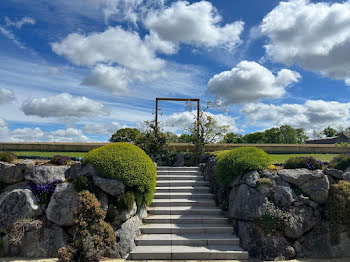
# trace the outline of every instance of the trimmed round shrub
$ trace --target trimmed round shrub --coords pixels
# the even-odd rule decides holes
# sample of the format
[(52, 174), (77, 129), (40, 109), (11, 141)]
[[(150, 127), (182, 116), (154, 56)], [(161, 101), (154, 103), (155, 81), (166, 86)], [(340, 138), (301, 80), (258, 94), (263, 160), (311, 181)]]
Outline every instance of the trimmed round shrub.
[(323, 167), (323, 162), (315, 159), (316, 158), (310, 157), (290, 157), (284, 164), (284, 168), (289, 169), (302, 168), (306, 168), (312, 170), (322, 169)]
[(17, 157), (14, 153), (10, 152), (9, 152), (4, 151), (0, 152), (0, 161), (6, 162), (10, 163), (16, 159), (17, 159)]
[(146, 205), (148, 205), (152, 202), (155, 190), (156, 182), (156, 168), (150, 157), (140, 148), (134, 145), (126, 143), (114, 143), (102, 147), (91, 150), (84, 158), (84, 162), (92, 164), (103, 177), (115, 179), (122, 182), (134, 192), (138, 192), (143, 194)]
[(348, 154), (344, 154), (337, 156), (332, 159), (329, 163), (329, 167), (337, 169), (344, 171), (345, 171), (346, 168), (350, 167), (350, 155)]
[(254, 147), (239, 147), (229, 151), (225, 151), (217, 155), (218, 162), (217, 160), (216, 176), (220, 184), (224, 186), (228, 186), (233, 180), (236, 176), (241, 175), (248, 171), (258, 170), (262, 170), (266, 168), (271, 164), (271, 160), (269, 155), (261, 149)]

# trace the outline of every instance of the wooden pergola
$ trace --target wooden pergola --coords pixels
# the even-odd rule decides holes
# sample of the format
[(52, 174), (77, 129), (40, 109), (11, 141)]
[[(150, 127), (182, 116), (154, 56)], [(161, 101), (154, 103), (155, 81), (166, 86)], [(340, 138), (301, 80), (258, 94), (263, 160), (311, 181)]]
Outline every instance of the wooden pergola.
[(155, 126), (157, 131), (158, 123), (158, 102), (161, 101), (175, 101), (192, 102), (197, 102), (197, 134), (199, 138), (199, 134), (200, 116), (200, 99), (196, 99), (180, 98), (156, 98), (156, 104), (155, 121)]

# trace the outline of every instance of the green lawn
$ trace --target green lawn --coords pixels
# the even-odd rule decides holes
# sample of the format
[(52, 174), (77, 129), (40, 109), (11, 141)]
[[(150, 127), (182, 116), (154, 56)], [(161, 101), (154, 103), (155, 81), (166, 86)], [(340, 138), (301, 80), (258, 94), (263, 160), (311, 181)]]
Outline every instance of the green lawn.
[(62, 155), (70, 157), (83, 157), (88, 153), (86, 152), (50, 152), (32, 151), (13, 151), (13, 153), (19, 156), (30, 156), (47, 157), (51, 157), (55, 155)]
[(328, 162), (334, 157), (338, 155), (336, 154), (270, 154), (273, 163), (275, 164), (279, 164), (283, 163), (288, 159), (291, 157), (310, 156), (314, 157), (315, 159), (320, 160), (324, 162)]

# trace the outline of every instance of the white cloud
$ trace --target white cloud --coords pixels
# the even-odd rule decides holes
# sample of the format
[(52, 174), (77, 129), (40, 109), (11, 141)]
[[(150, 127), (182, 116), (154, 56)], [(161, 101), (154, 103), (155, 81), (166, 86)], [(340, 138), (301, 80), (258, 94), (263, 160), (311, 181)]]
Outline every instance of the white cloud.
[(0, 27), (0, 33), (4, 36), (9, 39), (20, 48), (23, 49), (25, 49), (25, 47), (16, 37), (12, 32), (1, 26)]
[(113, 122), (112, 124), (100, 124), (96, 123), (86, 124), (84, 127), (84, 132), (88, 134), (96, 134), (107, 135), (111, 135), (119, 129), (127, 127), (125, 126), (127, 125), (123, 125), (117, 122)]
[(24, 17), (17, 21), (12, 21), (7, 17), (5, 17), (5, 22), (7, 27), (9, 26), (13, 26), (19, 29), (20, 29), (23, 25), (28, 24), (34, 25), (36, 21), (33, 18), (29, 17)]
[(5, 104), (11, 102), (15, 100), (15, 96), (13, 91), (9, 89), (5, 88), (0, 88), (0, 105), (3, 104)]
[(63, 55), (73, 63), (77, 65), (83, 65), (92, 66), (100, 62), (109, 63), (116, 63), (127, 68), (140, 71), (150, 71), (159, 70), (164, 65), (164, 61), (156, 57), (154, 51), (146, 45), (136, 32), (128, 32), (119, 27), (109, 28), (105, 31), (101, 33), (93, 33), (87, 36), (76, 33), (72, 33), (59, 43), (53, 43), (52, 48), (54, 52), (60, 55)]
[(44, 133), (41, 129), (37, 127), (38, 128), (22, 128), (16, 129), (12, 131), (9, 133), (9, 137), (10, 141), (19, 142), (35, 142), (39, 141), (44, 137)]
[(325, 76), (337, 79), (343, 79), (349, 85), (350, 79), (350, 1), (346, 1), (342, 3), (332, 3), (322, 2), (314, 3), (308, 0), (292, 0), (287, 2), (280, 2), (280, 4), (265, 16), (260, 27), (261, 33), (269, 37), (269, 42), (265, 47), (267, 56), (278, 62), (283, 63), (287, 65), (296, 64), (300, 65), (303, 69), (319, 73)]
[(42, 97), (32, 98), (24, 101), (21, 108), (26, 115), (34, 115), (42, 117), (57, 117), (61, 118), (80, 117), (89, 117), (101, 115), (108, 115), (107, 109), (100, 103), (92, 100), (85, 97), (74, 97), (67, 93), (62, 93), (56, 96), (46, 97)]
[(49, 132), (47, 135), (47, 139), (48, 141), (57, 142), (87, 142), (91, 140), (85, 135), (84, 135), (83, 131), (78, 129), (73, 128), (69, 128), (67, 129), (60, 129), (53, 131)]
[(208, 92), (222, 98), (231, 104), (237, 104), (251, 102), (266, 98), (281, 98), (286, 92), (286, 87), (293, 83), (298, 81), (301, 77), (299, 73), (286, 69), (280, 70), (276, 76), (269, 70), (263, 66), (255, 62), (243, 61), (230, 71), (225, 71), (218, 74), (211, 78), (208, 83)]
[(241, 42), (240, 35), (244, 27), (244, 23), (239, 21), (221, 26), (222, 18), (214, 6), (210, 2), (206, 1), (195, 2), (191, 4), (186, 1), (178, 1), (173, 3), (169, 8), (154, 10), (150, 11), (144, 21), (145, 26), (154, 34), (158, 35), (161, 40), (172, 42), (176, 44), (184, 43), (187, 44), (193, 44), (198, 46), (215, 47), (220, 46), (231, 50)]
[(350, 103), (342, 103), (334, 101), (312, 100), (308, 100), (303, 104), (287, 104), (277, 105), (258, 103), (248, 104), (243, 107), (240, 112), (245, 115), (247, 124), (252, 125), (259, 125), (267, 127), (285, 125), (290, 125), (297, 128), (304, 128), (308, 131), (315, 129), (322, 129), (328, 126), (338, 126), (340, 125), (346, 127), (350, 125)]

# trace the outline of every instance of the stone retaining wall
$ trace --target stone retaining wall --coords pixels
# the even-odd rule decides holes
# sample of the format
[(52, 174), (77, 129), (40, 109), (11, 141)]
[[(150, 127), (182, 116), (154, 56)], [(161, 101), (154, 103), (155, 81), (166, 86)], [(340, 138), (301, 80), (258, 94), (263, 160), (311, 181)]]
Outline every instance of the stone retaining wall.
[[(215, 196), (217, 202), (226, 211), (226, 215), (233, 221), (236, 233), (240, 236), (242, 248), (249, 251), (250, 257), (263, 260), (269, 260), (299, 258), (327, 258), (350, 257), (350, 241), (348, 229), (339, 225), (335, 225), (339, 230), (339, 239), (335, 244), (332, 240), (332, 226), (325, 216), (325, 205), (329, 194), (330, 184), (336, 183), (340, 180), (350, 181), (350, 174), (338, 170), (328, 169), (311, 171), (307, 169), (288, 169), (257, 171), (252, 171), (238, 177), (232, 182), (229, 188), (222, 188), (215, 178), (216, 157), (209, 157), (201, 167), (205, 180), (210, 181), (210, 186)], [(279, 230), (272, 232), (266, 232), (259, 223), (272, 205), (289, 214), (290, 224)]]
[[(114, 229), (117, 242), (113, 253), (108, 255), (117, 258), (126, 258), (131, 250), (135, 247), (134, 239), (140, 234), (138, 227), (142, 224), (142, 219), (147, 216), (146, 205), (138, 208), (135, 202), (131, 211), (121, 211), (109, 204), (116, 196), (125, 193), (126, 186), (119, 181), (102, 178), (90, 164), (84, 165), (77, 163), (70, 166), (52, 166), (38, 165), (34, 160), (24, 160), (17, 164), (11, 164), (0, 161), (0, 256), (33, 258), (40, 257), (57, 257), (58, 248), (65, 246), (71, 238), (75, 223), (75, 216), (79, 203), (79, 196), (71, 181), (75, 178), (81, 176), (90, 177), (94, 184), (99, 190), (97, 196), (102, 208), (110, 214), (109, 218)], [(52, 196), (47, 200), (47, 204), (40, 204), (35, 189), (41, 186), (53, 191)]]

